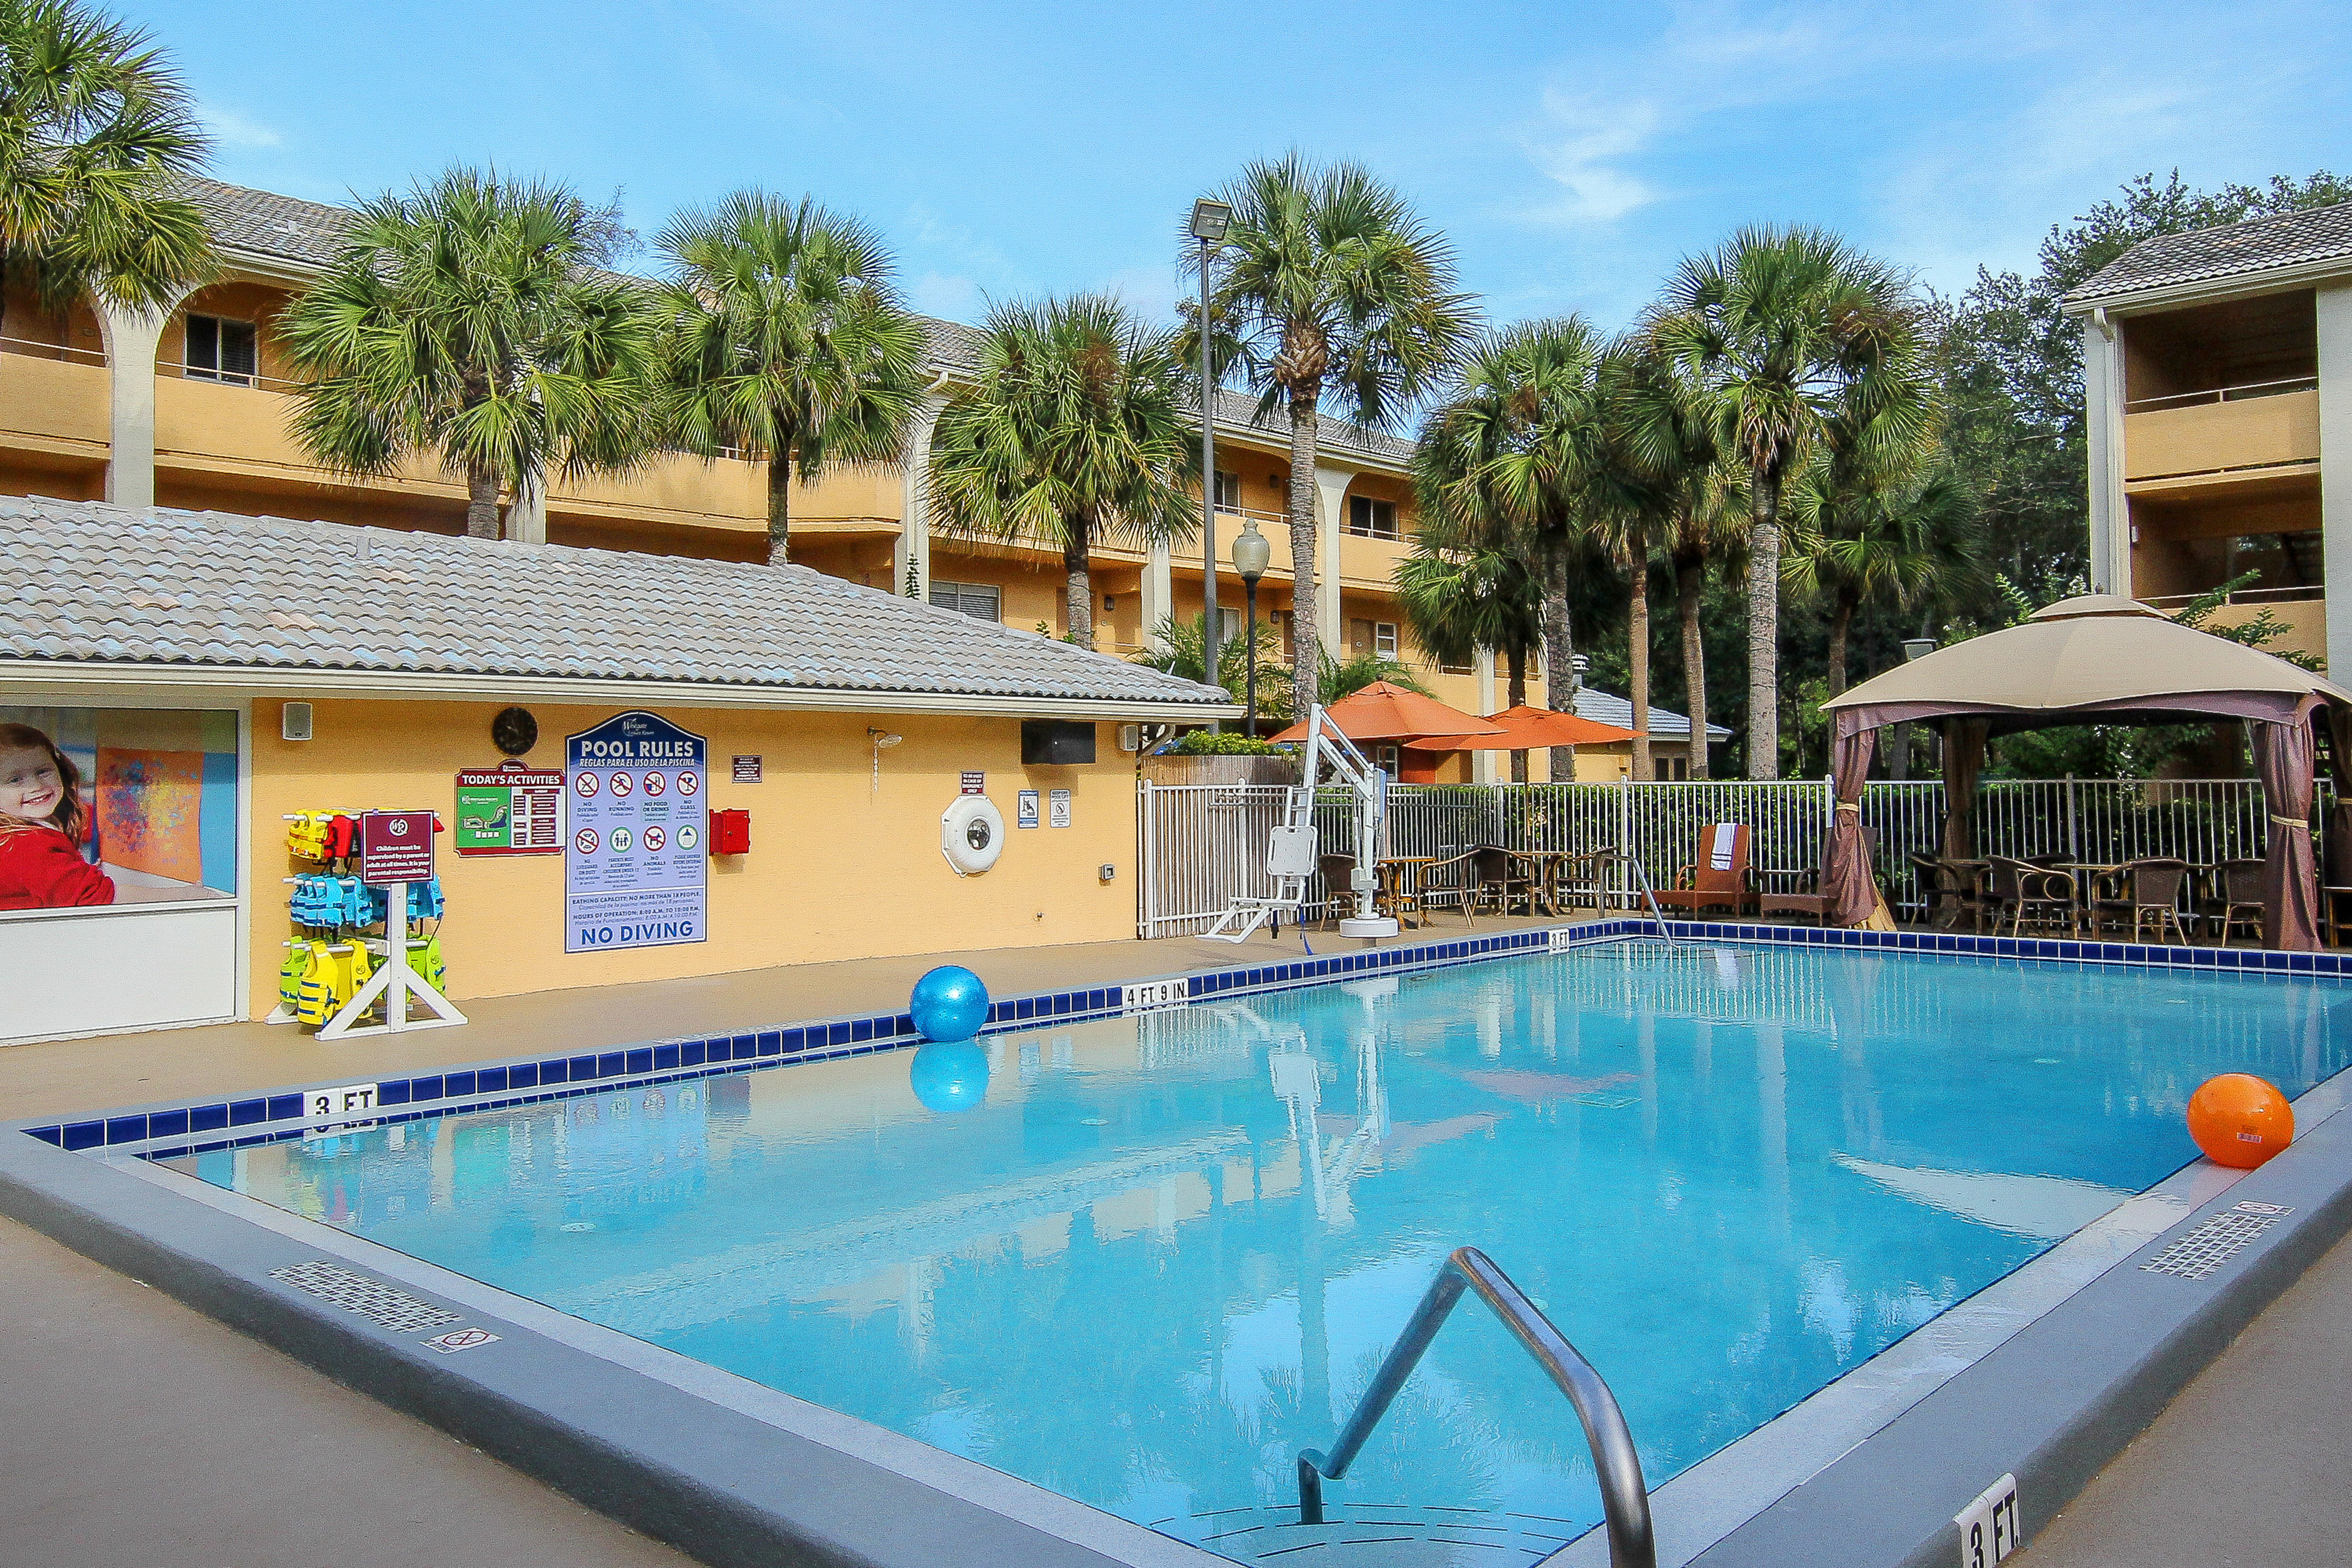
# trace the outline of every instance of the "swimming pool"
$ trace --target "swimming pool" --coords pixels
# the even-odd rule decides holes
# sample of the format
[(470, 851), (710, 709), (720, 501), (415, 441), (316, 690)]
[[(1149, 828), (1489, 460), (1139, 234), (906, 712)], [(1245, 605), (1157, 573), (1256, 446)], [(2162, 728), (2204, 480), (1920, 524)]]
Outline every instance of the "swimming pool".
[[(1746, 1433), (2194, 1155), (2179, 1125), (2187, 1093), (2213, 1071), (2257, 1071), (2295, 1094), (2347, 1062), (2344, 982), (2325, 978), (1770, 945), (1670, 947), (1643, 940), (1231, 999), (940, 1048), (621, 1091), (179, 1160), (201, 1177), (1239, 1556), (1229, 1511), (1290, 1501), (1297, 1450), (1324, 1445), (1449, 1249), (1478, 1244), (1519, 1281), (1612, 1383), (1654, 1485)], [(1336, 1496), (1537, 1516), (1570, 1534), (1599, 1515), (1575, 1418), (1499, 1327), (1459, 1313)]]

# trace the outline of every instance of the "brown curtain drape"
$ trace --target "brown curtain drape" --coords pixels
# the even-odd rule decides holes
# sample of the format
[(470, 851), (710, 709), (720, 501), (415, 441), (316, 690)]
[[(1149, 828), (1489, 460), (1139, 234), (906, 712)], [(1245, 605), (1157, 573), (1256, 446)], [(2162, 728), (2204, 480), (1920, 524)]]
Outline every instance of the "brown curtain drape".
[(1972, 820), (1977, 784), (1986, 753), (1990, 726), (1988, 720), (1979, 717), (1950, 717), (1943, 722), (1946, 814), (1943, 854), (1947, 860), (1964, 861), (1975, 858)]
[(2329, 769), (2336, 800), (2328, 816), (2325, 859), (2326, 883), (2335, 886), (2352, 886), (2352, 711), (2330, 703), (2318, 711), (2329, 729)]
[(2315, 763), (2314, 737), (2306, 715), (2286, 722), (2253, 724), (2253, 748), (2270, 813), (2268, 845), (2263, 876), (2264, 942), (2269, 948), (2310, 952), (2317, 948), (2316, 875), (2309, 823), (2313, 804)]
[(1832, 758), (1833, 812), (1821, 891), (1831, 898), (1834, 924), (1853, 928), (1872, 922), (1882, 905), (1867, 855), (1861, 822), (1861, 803), (1876, 731), (1861, 726), (1853, 715), (1838, 715)]

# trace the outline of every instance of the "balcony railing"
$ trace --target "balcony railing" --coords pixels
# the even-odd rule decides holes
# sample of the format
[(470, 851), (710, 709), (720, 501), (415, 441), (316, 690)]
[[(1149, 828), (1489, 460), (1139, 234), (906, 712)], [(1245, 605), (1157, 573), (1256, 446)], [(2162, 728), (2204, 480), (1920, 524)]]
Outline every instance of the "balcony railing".
[(103, 368), (108, 361), (104, 351), (59, 343), (10, 337), (0, 337), (0, 352), (31, 358), (50, 360)]
[[(2325, 598), (2326, 589), (2319, 583), (2265, 588), (2258, 587), (2231, 591), (2221, 602), (2227, 605), (2263, 605), (2318, 601)], [(2203, 596), (2198, 592), (2157, 596), (2143, 596), (2140, 601), (2157, 609), (2174, 610), (2184, 608)]]
[(2125, 405), (2127, 413), (2281, 395), (2317, 390), (2317, 377), (2306, 376), (2127, 401)]

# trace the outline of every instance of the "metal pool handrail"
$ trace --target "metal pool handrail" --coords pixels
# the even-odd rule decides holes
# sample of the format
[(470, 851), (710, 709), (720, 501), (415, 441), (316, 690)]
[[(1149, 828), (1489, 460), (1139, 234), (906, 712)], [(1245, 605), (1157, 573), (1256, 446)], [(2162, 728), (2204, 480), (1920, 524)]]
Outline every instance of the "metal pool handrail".
[(1613, 846), (1575, 855), (1574, 859), (1593, 861), (1611, 860), (1621, 862), (1631, 867), (1639, 882), (1658, 928), (1660, 937), (1671, 946), (1677, 945), (1678, 940), (1667, 927), (1645, 867), (1639, 857), (1630, 852)]
[(1612, 1568), (1655, 1568), (1655, 1551), (1647, 1492), (1635, 1447), (1619, 1405), (1600, 1375), (1502, 1271), (1478, 1249), (1465, 1246), (1450, 1254), (1344, 1427), (1328, 1458), (1314, 1449), (1302, 1451), (1297, 1461), (1301, 1524), (1324, 1523), (1322, 1481), (1342, 1478), (1466, 1289), (1475, 1290), (1544, 1369), (1573, 1405), (1588, 1438), (1603, 1502)]

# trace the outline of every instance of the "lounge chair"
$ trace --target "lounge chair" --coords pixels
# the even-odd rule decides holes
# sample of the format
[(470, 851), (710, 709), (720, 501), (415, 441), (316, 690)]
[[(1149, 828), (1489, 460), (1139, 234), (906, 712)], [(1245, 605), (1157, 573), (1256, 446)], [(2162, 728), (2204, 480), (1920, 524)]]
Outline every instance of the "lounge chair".
[(1750, 829), (1745, 823), (1716, 823), (1702, 834), (1699, 861), (1678, 870), (1674, 886), (1654, 891), (1660, 906), (1696, 914), (1712, 908), (1729, 908), (1735, 915), (1756, 910), (1759, 897), (1749, 872)]
[[(1802, 892), (1762, 892), (1759, 896), (1759, 915), (1768, 918), (1776, 914), (1792, 914), (1811, 916), (1816, 924), (1825, 925), (1836, 900), (1822, 887), (1827, 870), (1828, 841), (1824, 839), (1821, 866), (1797, 873), (1766, 873), (1796, 875), (1802, 879)], [(1865, 864), (1874, 862), (1875, 830), (1863, 830), (1863, 850)]]

